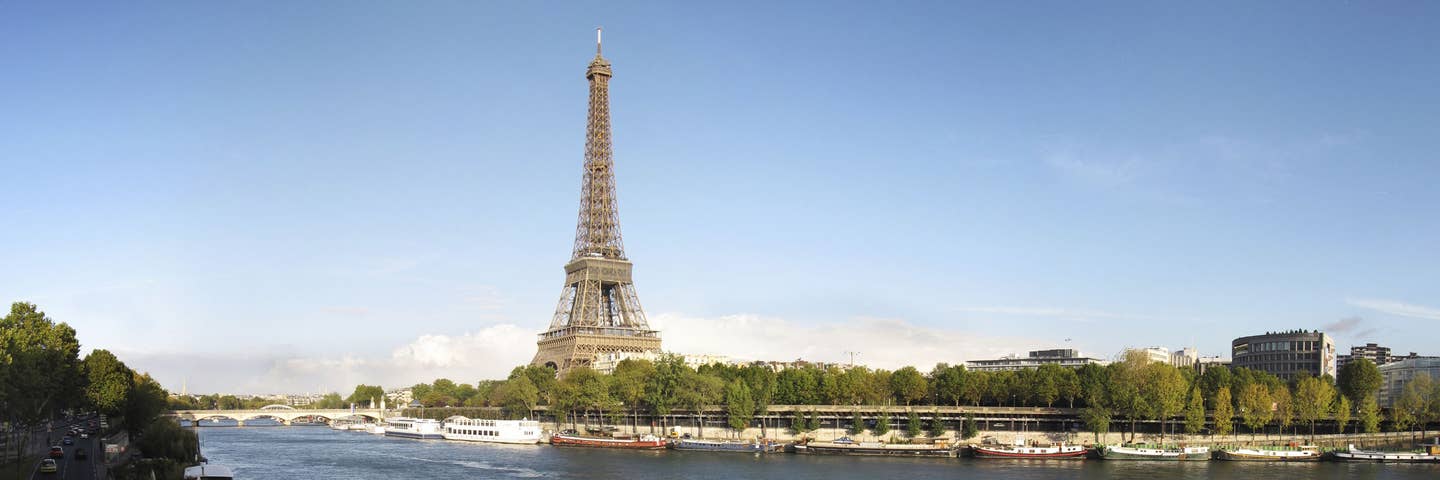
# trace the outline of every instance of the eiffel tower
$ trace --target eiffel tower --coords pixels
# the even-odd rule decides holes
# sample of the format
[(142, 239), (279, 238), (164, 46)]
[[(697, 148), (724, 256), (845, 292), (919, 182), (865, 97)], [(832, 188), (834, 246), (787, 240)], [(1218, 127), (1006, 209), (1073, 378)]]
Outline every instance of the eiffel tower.
[(588, 367), (598, 354), (617, 352), (659, 352), (661, 343), (658, 332), (649, 328), (632, 281), (632, 264), (624, 254), (618, 219), (609, 109), (608, 83), (612, 75), (610, 63), (601, 56), (600, 32), (597, 28), (597, 52), (586, 73), (589, 84), (589, 103), (582, 196), (572, 257), (565, 266), (566, 280), (554, 316), (547, 331), (539, 335), (538, 350), (531, 364), (548, 366), (562, 373), (576, 367)]

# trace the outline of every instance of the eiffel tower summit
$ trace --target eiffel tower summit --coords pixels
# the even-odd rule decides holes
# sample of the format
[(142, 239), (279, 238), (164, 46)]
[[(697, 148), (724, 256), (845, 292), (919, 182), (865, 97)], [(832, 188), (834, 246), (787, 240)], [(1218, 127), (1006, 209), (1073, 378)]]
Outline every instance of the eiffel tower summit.
[(614, 352), (640, 352), (659, 351), (661, 344), (658, 332), (649, 328), (632, 281), (632, 264), (625, 256), (619, 227), (609, 109), (608, 84), (612, 74), (610, 63), (601, 56), (600, 30), (597, 28), (597, 52), (586, 73), (589, 84), (589, 101), (582, 194), (572, 258), (565, 266), (565, 284), (549, 329), (539, 336), (538, 350), (531, 364), (549, 366), (562, 373), (572, 368), (589, 366), (598, 354)]

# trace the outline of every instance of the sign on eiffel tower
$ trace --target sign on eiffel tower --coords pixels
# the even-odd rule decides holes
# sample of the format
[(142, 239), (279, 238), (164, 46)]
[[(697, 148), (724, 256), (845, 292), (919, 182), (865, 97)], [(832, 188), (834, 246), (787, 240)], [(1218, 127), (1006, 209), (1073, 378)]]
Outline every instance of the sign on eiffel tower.
[(599, 32), (597, 28), (597, 54), (585, 73), (589, 83), (589, 105), (582, 196), (572, 258), (565, 266), (565, 285), (548, 330), (539, 336), (537, 353), (531, 364), (549, 366), (562, 373), (572, 368), (589, 366), (599, 353), (659, 351), (661, 343), (658, 332), (649, 328), (632, 281), (632, 264), (625, 256), (619, 228), (607, 85), (612, 75), (610, 63), (601, 56)]

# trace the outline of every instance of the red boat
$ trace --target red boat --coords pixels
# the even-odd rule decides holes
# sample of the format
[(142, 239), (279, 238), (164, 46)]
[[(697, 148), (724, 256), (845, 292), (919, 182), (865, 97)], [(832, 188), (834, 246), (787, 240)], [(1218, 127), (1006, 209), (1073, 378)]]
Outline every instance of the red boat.
[(568, 434), (556, 434), (551, 437), (551, 444), (557, 446), (568, 446), (610, 448), (639, 449), (651, 450), (667, 448), (667, 441), (649, 434), (636, 438), (619, 438), (583, 436)]

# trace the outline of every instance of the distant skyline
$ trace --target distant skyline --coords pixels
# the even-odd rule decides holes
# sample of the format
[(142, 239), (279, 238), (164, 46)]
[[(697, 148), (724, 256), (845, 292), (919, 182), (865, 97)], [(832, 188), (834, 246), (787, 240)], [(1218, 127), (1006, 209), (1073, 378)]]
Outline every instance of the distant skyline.
[(318, 1), (299, 3), (0, 4), (0, 211), (9, 223), (0, 240), (0, 301), (29, 301), (78, 330), (83, 349), (106, 348), (174, 391), (252, 393), (348, 391), (358, 382), (398, 387), (445, 377), (464, 383), (498, 377), (529, 360), (553, 313), (573, 240), (582, 173), (587, 64), (594, 54), (594, 27), (605, 27), (621, 226), (641, 302), (668, 350), (770, 360), (848, 361), (890, 369), (1069, 347), (1107, 359), (1125, 347), (1197, 347), (1202, 355), (1227, 355), (1231, 338), (1269, 331), (1318, 328), (1336, 336), (1338, 350), (1374, 341), (1402, 353), (1440, 354), (1440, 286), (1440, 61), (1436, 3), (1234, 2), (1203, 4), (728, 2), (718, 4), (458, 2), (362, 4)]

